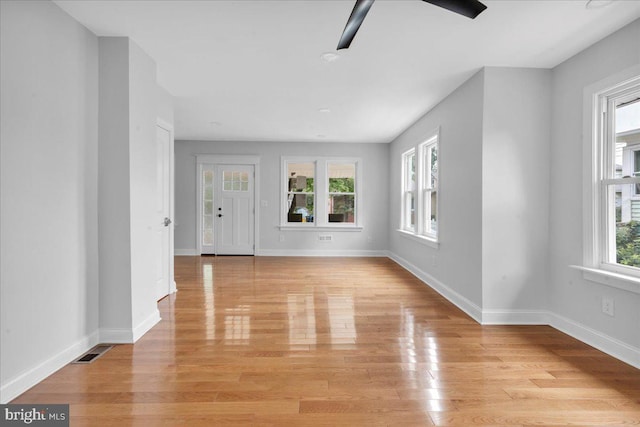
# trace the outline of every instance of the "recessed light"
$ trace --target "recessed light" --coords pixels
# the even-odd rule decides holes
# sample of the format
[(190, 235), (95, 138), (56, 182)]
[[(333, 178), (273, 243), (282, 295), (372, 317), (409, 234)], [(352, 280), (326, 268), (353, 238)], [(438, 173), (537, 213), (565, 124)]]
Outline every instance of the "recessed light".
[(326, 138), (326, 135), (322, 134), (318, 134), (317, 137), (320, 138)]
[(333, 62), (340, 58), (340, 55), (337, 54), (332, 52), (326, 52), (321, 55), (321, 59), (326, 62)]
[(214, 126), (221, 126), (221, 123), (217, 121), (211, 121), (210, 120), (209, 125)]
[(607, 6), (608, 6), (616, 0), (588, 0), (585, 5), (586, 9), (596, 9), (603, 8)]
[(329, 113), (331, 112), (330, 108), (320, 108), (318, 111), (321, 113)]

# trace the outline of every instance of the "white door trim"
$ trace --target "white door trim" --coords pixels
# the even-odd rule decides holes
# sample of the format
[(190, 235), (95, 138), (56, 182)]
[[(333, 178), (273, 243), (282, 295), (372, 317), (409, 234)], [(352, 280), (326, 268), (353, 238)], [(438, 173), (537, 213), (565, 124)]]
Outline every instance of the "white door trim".
[(165, 130), (170, 133), (169, 142), (169, 206), (170, 218), (172, 222), (169, 226), (169, 281), (170, 287), (169, 294), (177, 292), (177, 286), (175, 281), (174, 264), (175, 251), (174, 247), (175, 205), (175, 164), (174, 129), (172, 124), (158, 117), (156, 121), (156, 126)]
[(215, 166), (220, 165), (254, 165), (254, 208), (255, 212), (254, 217), (254, 254), (258, 253), (260, 243), (259, 239), (260, 207), (259, 201), (260, 199), (260, 157), (255, 155), (226, 155), (198, 154), (196, 157), (196, 171), (197, 175), (196, 180), (197, 185), (196, 204), (196, 246), (197, 256), (202, 253), (201, 235), (202, 231), (201, 222), (202, 198), (202, 165), (206, 164)]

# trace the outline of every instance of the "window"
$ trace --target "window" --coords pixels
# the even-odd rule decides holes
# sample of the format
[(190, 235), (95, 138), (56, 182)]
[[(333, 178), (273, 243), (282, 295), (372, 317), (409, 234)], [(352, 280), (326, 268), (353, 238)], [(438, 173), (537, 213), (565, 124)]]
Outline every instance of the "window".
[(214, 183), (214, 171), (210, 168), (203, 168), (202, 173), (202, 228), (201, 239), (202, 237), (201, 246), (213, 246), (214, 228), (214, 216), (213, 205)]
[(403, 200), (402, 229), (408, 231), (415, 232), (415, 221), (416, 177), (416, 160), (415, 149), (411, 149), (403, 154)]
[(592, 158), (593, 162), (592, 169), (595, 176), (592, 192), (592, 216), (593, 230), (591, 259), (586, 261), (592, 267), (633, 276), (640, 277), (640, 108), (640, 76), (627, 83), (597, 94), (594, 113), (595, 121)]
[(401, 216), (401, 230), (408, 233), (428, 239), (432, 241), (437, 241), (438, 229), (438, 130), (426, 141), (402, 154), (402, 193)]
[(422, 235), (437, 237), (437, 197), (438, 175), (438, 153), (437, 138), (433, 137), (422, 146), (423, 159), (422, 164), (424, 168), (424, 172), (422, 175), (422, 202), (423, 206), (422, 215)]
[(314, 222), (314, 210), (315, 192), (314, 188), (315, 162), (296, 163), (292, 162), (287, 164), (287, 222), (290, 223)]
[(360, 174), (360, 160), (351, 158), (282, 158), (284, 175), (283, 184), (286, 196), (282, 215), (281, 226), (298, 227), (302, 229), (317, 229), (321, 227), (344, 228), (359, 228), (361, 224), (359, 204), (360, 187), (361, 183)]
[(329, 162), (328, 165), (328, 222), (332, 223), (336, 222), (353, 223), (355, 222), (356, 195), (355, 190), (355, 171), (356, 167), (355, 163), (343, 163)]

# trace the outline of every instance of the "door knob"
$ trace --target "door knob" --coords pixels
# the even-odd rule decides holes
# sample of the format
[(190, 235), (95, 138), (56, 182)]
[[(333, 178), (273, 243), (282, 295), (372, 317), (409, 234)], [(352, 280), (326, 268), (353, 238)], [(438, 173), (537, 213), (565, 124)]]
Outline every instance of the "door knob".
[(169, 226), (172, 222), (168, 217), (165, 217), (163, 223), (165, 227)]

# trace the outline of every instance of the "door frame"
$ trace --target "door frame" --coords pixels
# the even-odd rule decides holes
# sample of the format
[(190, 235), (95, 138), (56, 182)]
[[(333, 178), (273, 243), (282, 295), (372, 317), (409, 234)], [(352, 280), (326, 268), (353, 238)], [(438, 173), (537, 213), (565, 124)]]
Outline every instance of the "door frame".
[(203, 164), (216, 166), (223, 165), (253, 165), (254, 169), (254, 192), (253, 196), (254, 216), (254, 225), (253, 229), (254, 235), (254, 255), (258, 253), (259, 249), (259, 228), (260, 208), (261, 204), (258, 203), (260, 199), (260, 157), (255, 155), (237, 155), (197, 154), (196, 157), (196, 218), (196, 254), (201, 256), (202, 250), (201, 236), (202, 232), (202, 217), (201, 213), (202, 209), (202, 176)]
[(169, 284), (169, 295), (173, 293), (177, 292), (177, 286), (175, 280), (174, 264), (175, 250), (174, 246), (175, 218), (175, 152), (174, 129), (172, 124), (158, 117), (156, 120), (156, 126), (166, 130), (169, 134), (169, 147), (168, 151), (169, 155), (168, 164), (169, 200), (169, 217), (172, 222), (169, 226), (169, 276), (168, 280)]

